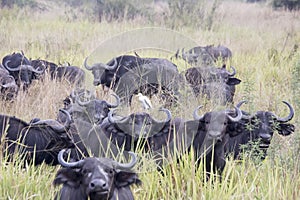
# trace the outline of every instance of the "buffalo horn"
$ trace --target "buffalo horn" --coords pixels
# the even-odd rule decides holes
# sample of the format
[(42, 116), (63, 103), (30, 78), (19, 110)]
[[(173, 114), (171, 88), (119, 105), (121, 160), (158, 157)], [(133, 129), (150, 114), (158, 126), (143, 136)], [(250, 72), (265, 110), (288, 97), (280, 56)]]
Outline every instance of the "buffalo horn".
[(236, 73), (236, 69), (232, 66), (229, 67), (232, 69), (232, 73), (228, 72), (226, 73), (231, 77), (233, 77)]
[(89, 91), (87, 91), (87, 98), (88, 100), (86, 101), (82, 101), (81, 102), (80, 97), (84, 95), (86, 93), (83, 92), (77, 95), (74, 96), (76, 96), (75, 99), (77, 103), (81, 106), (85, 106), (89, 104), (91, 100), (90, 100), (92, 96), (92, 93)]
[(12, 68), (8, 67), (8, 63), (11, 61), (9, 60), (5, 62), (4, 65), (7, 69), (7, 70), (12, 71), (28, 70), (38, 74), (42, 74), (43, 73), (45, 69), (39, 70), (37, 70), (30, 65), (19, 65), (18, 67), (14, 68)]
[(10, 88), (17, 87), (15, 83), (11, 82), (1, 85), (1, 87), (6, 88)]
[(75, 162), (70, 162), (70, 163), (64, 160), (63, 156), (66, 151), (67, 150), (63, 149), (59, 152), (58, 156), (58, 160), (60, 164), (64, 167), (71, 168), (79, 168), (83, 166), (84, 162), (84, 160), (82, 160)]
[(182, 48), (182, 57), (185, 61), (187, 58), (187, 56), (184, 50), (184, 48)]
[(123, 123), (127, 124), (129, 122), (130, 118), (130, 116), (126, 117), (125, 117), (122, 119), (116, 119), (113, 117), (113, 113), (114, 114), (116, 110), (111, 110), (108, 114), (108, 120), (109, 122), (114, 124), (115, 123), (123, 124)]
[(91, 70), (95, 67), (93, 66), (89, 66), (87, 63), (87, 61), (88, 57), (86, 57), (84, 61), (84, 65), (87, 70)]
[(158, 123), (164, 122), (162, 123), (167, 123), (171, 120), (172, 116), (171, 112), (167, 109), (163, 108), (160, 108), (159, 111), (162, 111), (166, 113), (167, 115), (167, 119), (164, 121), (159, 121), (152, 119)]
[(31, 124), (33, 125), (41, 125), (45, 124), (49, 125), (52, 129), (58, 132), (63, 132), (69, 129), (70, 128), (71, 120), (71, 116), (69, 112), (63, 109), (59, 109), (59, 111), (60, 111), (67, 115), (66, 121), (64, 125), (60, 124), (57, 120), (50, 119), (46, 120), (40, 120), (34, 123)]
[(107, 103), (108, 107), (111, 108), (115, 108), (119, 106), (120, 104), (120, 100), (119, 96), (115, 94), (110, 94), (116, 98), (116, 103), (114, 104)]
[(19, 71), (20, 70), (20, 66), (16, 67), (17, 68), (12, 68), (8, 67), (8, 63), (12, 62), (9, 60), (7, 60), (4, 64), (4, 66), (7, 70), (12, 71)]
[(200, 120), (205, 116), (203, 115), (199, 116), (198, 114), (198, 110), (204, 106), (202, 105), (199, 106), (194, 110), (193, 115), (194, 119), (196, 120)]
[(277, 121), (282, 122), (287, 122), (289, 121), (293, 118), (294, 114), (294, 110), (292, 106), (287, 102), (285, 101), (281, 101), (288, 106), (290, 111), (289, 115), (287, 117), (281, 118), (277, 116), (274, 114), (273, 115), (276, 119)]
[(239, 102), (236, 106), (238, 108), (240, 108), (244, 103), (248, 103), (248, 101), (247, 100), (243, 100)]
[(106, 70), (113, 70), (117, 67), (118, 63), (115, 57), (114, 59), (114, 64), (112, 66), (108, 65), (104, 65), (106, 64), (102, 65), (104, 66)]
[(227, 114), (227, 116), (230, 120), (234, 122), (239, 122), (237, 121), (241, 120), (243, 115), (242, 116), (242, 111), (237, 107), (236, 106), (234, 107), (237, 114), (237, 116), (235, 117), (231, 117), (231, 116)]
[(129, 163), (123, 163), (115, 162), (115, 165), (116, 169), (123, 170), (128, 170), (134, 167), (137, 162), (137, 158), (136, 154), (132, 152), (128, 152), (131, 156), (132, 159), (131, 160)]

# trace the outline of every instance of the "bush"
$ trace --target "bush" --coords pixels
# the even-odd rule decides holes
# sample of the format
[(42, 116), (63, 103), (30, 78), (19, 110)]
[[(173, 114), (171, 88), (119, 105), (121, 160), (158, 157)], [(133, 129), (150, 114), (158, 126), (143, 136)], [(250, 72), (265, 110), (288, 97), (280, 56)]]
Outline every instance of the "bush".
[(283, 8), (291, 11), (294, 10), (299, 10), (300, 8), (300, 0), (271, 0), (272, 5), (274, 9), (281, 8)]

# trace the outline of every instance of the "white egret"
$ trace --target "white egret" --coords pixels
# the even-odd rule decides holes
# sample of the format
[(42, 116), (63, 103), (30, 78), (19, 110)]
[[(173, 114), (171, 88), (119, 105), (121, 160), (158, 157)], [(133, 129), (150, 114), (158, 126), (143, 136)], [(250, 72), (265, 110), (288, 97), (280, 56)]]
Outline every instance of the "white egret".
[(137, 94), (139, 95), (137, 95), (140, 102), (142, 103), (143, 107), (145, 110), (153, 108), (152, 107), (152, 105), (150, 99), (146, 96), (145, 96), (140, 93)]

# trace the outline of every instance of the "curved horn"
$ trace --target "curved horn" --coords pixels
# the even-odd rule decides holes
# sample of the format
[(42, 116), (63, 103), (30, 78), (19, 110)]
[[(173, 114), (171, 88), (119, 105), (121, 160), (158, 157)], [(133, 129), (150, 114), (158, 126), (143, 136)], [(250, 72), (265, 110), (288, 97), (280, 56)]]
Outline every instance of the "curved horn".
[(187, 58), (187, 56), (184, 50), (184, 48), (182, 48), (182, 57), (185, 61)]
[(286, 101), (281, 101), (288, 106), (290, 111), (289, 115), (287, 117), (281, 118), (277, 116), (273, 113), (273, 115), (276, 119), (277, 120), (280, 122), (287, 122), (291, 120), (293, 118), (294, 114), (294, 110), (292, 106)]
[(119, 106), (120, 104), (120, 100), (119, 96), (115, 94), (110, 94), (116, 98), (116, 103), (114, 104), (107, 103), (108, 107), (111, 108), (115, 108)]
[(114, 64), (112, 66), (104, 64), (105, 69), (108, 70), (113, 70), (117, 67), (118, 63), (115, 57), (114, 60)]
[(82, 167), (85, 161), (83, 160), (78, 161), (76, 162), (72, 162), (70, 163), (64, 160), (63, 156), (66, 151), (67, 150), (63, 149), (59, 152), (58, 157), (58, 161), (63, 167), (72, 168), (78, 168)]
[(35, 69), (33, 66), (29, 65), (20, 65), (19, 68), (20, 66), (20, 70), (28, 70), (38, 74), (42, 74), (44, 72), (45, 68), (40, 70)]
[(235, 110), (237, 114), (237, 116), (235, 117), (231, 117), (231, 116), (227, 114), (227, 116), (231, 121), (236, 122), (240, 121), (241, 120), (243, 115), (242, 116), (242, 112), (238, 107), (234, 106)]
[(17, 85), (15, 83), (11, 82), (1, 85), (1, 87), (6, 88), (13, 88), (13, 87), (17, 88)]
[(77, 97), (75, 90), (73, 89), (70, 95), (72, 98), (76, 99), (76, 95)]
[(249, 102), (247, 100), (243, 100), (239, 102), (236, 106), (238, 108), (240, 108), (242, 104), (247, 103)]
[(198, 114), (198, 110), (204, 106), (202, 105), (199, 106), (194, 110), (193, 115), (194, 119), (196, 120), (200, 120), (205, 116), (203, 115), (199, 116)]
[(93, 96), (91, 92), (89, 91), (87, 91), (87, 95), (86, 96), (88, 100), (86, 101), (81, 101), (80, 98), (82, 96), (86, 93), (85, 92), (79, 93), (77, 96), (76, 94), (75, 101), (79, 104), (77, 105), (84, 106), (88, 105), (91, 101), (91, 97)]
[(113, 116), (113, 115), (115, 112), (115, 110), (111, 110), (108, 114), (108, 119), (110, 123), (116, 123), (116, 121)]
[(8, 60), (4, 63), (4, 66), (7, 70), (12, 71), (19, 71), (20, 70), (20, 66), (19, 66), (15, 68), (11, 68), (8, 66), (8, 62), (9, 63), (12, 61)]
[(129, 152), (131, 151), (127, 152), (131, 155), (131, 161), (128, 163), (123, 163), (115, 162), (115, 165), (116, 169), (123, 170), (128, 170), (134, 167), (137, 162), (137, 155), (133, 152)]
[(232, 73), (228, 72), (227, 73), (230, 77), (234, 76), (236, 73), (236, 69), (232, 66), (229, 67), (232, 69)]
[(88, 57), (86, 57), (84, 61), (84, 65), (87, 70), (91, 70), (95, 67), (93, 66), (89, 66), (87, 63), (87, 61)]
[(130, 115), (127, 117), (123, 117), (122, 119), (118, 119), (118, 120), (113, 117), (113, 115), (117, 109), (113, 110), (111, 110), (108, 114), (108, 121), (111, 123), (118, 123), (123, 124), (123, 123), (127, 124), (130, 119)]
[(64, 132), (70, 128), (71, 121), (71, 119), (72, 121), (71, 116), (69, 112), (63, 109), (59, 109), (59, 111), (60, 111), (67, 115), (66, 122), (65, 121), (64, 125), (60, 124), (57, 120), (50, 119), (46, 120), (40, 120), (31, 124), (32, 125), (36, 126), (37, 125), (43, 125), (45, 124), (49, 126), (54, 130), (57, 132)]
[(167, 123), (172, 119), (172, 115), (170, 111), (169, 110), (164, 108), (160, 108), (159, 111), (162, 111), (166, 113), (167, 114), (167, 118), (165, 121), (161, 121), (153, 120), (159, 123)]

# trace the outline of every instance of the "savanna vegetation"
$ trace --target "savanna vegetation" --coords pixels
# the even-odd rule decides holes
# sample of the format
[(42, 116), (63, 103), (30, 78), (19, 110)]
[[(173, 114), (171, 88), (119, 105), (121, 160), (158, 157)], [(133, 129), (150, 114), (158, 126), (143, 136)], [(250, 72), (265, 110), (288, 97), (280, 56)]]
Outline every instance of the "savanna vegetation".
[[(300, 119), (298, 113), (300, 106), (300, 52), (298, 48), (300, 41), (300, 12), (281, 9), (274, 10), (268, 3), (248, 3), (240, 1), (191, 1), (149, 1), (140, 10), (132, 11), (137, 8), (133, 1), (129, 4), (124, 4), (119, 0), (106, 2), (119, 2), (119, 6), (98, 1), (56, 1), (15, 1), (16, 4), (6, 5), (7, 1), (2, 0), (0, 12), (0, 53), (1, 57), (13, 52), (23, 50), (27, 57), (44, 59), (59, 63), (67, 62), (82, 67), (84, 59), (90, 55), (110, 54), (109, 48), (95, 51), (101, 43), (120, 33), (139, 28), (154, 26), (172, 29), (192, 39), (199, 45), (220, 44), (227, 46), (233, 51), (233, 57), (229, 64), (236, 68), (238, 77), (243, 81), (236, 89), (235, 102), (245, 99), (250, 102), (242, 108), (249, 111), (266, 110), (274, 111), (278, 115), (286, 115), (287, 110), (281, 101), (285, 100), (291, 103), (295, 110), (295, 116), (292, 122), (296, 127), (295, 133), (289, 137), (274, 136), (266, 160), (259, 162), (247, 154), (242, 162), (228, 159), (222, 179), (212, 179), (205, 181), (203, 171), (195, 169), (192, 153), (182, 157), (178, 164), (175, 158), (170, 158), (170, 165), (163, 169), (166, 175), (157, 172), (149, 159), (139, 154), (141, 162), (137, 168), (143, 185), (132, 188), (136, 199), (277, 199), (300, 199), (300, 143), (299, 128)], [(51, 185), (58, 167), (43, 165), (36, 167), (29, 165), (25, 167), (17, 164), (6, 163), (4, 156), (0, 161), (0, 199), (53, 199), (56, 189)], [(34, 82), (27, 92), (20, 92), (14, 102), (0, 101), (1, 114), (16, 116), (27, 121), (37, 117), (44, 119), (55, 119), (59, 109), (63, 106), (62, 100), (72, 91), (72, 87), (66, 83), (62, 83), (46, 80), (42, 82)], [(183, 104), (172, 110), (173, 116), (192, 118), (192, 110), (202, 102), (190, 100), (188, 104)], [(100, 87), (93, 88), (91, 72), (87, 71), (86, 88), (97, 90), (99, 98), (107, 99)], [(101, 13), (94, 11), (102, 3), (106, 9)], [(179, 61), (175, 61), (181, 71), (187, 67)], [(142, 52), (142, 56), (156, 55), (157, 52), (147, 53)], [(140, 105), (134, 103), (130, 109), (134, 110)], [(183, 42), (179, 48), (185, 47)], [(111, 11), (117, 8), (121, 11)], [(111, 54), (111, 58), (118, 55)], [(99, 60), (100, 63), (108, 60)], [(213, 109), (207, 106), (206, 110)], [(111, 47), (117, 44), (112, 43)]]

